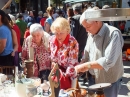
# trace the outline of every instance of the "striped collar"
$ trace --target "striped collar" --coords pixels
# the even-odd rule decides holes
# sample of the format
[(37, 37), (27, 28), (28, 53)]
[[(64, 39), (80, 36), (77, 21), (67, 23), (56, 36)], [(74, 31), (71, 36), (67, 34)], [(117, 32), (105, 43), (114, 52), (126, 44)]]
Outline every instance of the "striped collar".
[(106, 26), (108, 26), (108, 24), (104, 23), (103, 24), (103, 25), (99, 31), (97, 35), (101, 36), (101, 37), (105, 34)]

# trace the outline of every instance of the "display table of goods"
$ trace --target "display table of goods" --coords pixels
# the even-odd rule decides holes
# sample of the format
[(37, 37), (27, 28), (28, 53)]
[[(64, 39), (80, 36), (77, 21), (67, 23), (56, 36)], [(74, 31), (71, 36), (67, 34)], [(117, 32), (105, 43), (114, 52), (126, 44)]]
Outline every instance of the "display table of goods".
[[(14, 77), (10, 75), (7, 76), (3, 74), (0, 74), (0, 97), (99, 97), (98, 94), (93, 95), (89, 96), (89, 95), (85, 89), (81, 89), (79, 86), (78, 81), (76, 81), (76, 85), (75, 88), (70, 88), (66, 90), (60, 89), (58, 91), (58, 88), (55, 92), (51, 92), (57, 88), (58, 87), (53, 88), (53, 86), (54, 86), (58, 85), (56, 82), (52, 81), (52, 83), (49, 79), (49, 81), (44, 80), (43, 84), (42, 82), (41, 84), (41, 79), (39, 78), (33, 77), (29, 78), (25, 78), (23, 74), (24, 73), (20, 73), (19, 72), (18, 77), (14, 82)], [(103, 84), (103, 83), (101, 84), (96, 84), (92, 86), (88, 87), (93, 90), (94, 88), (94, 90), (98, 89), (100, 92), (101, 93), (102, 88), (110, 86), (109, 82), (108, 84)], [(54, 83), (57, 84), (55, 85), (54, 84)], [(104, 97), (103, 95), (102, 97)], [(53, 82), (53, 85), (52, 84)], [(56, 96), (57, 95), (59, 96)]]
[(14, 81), (14, 77), (10, 75), (7, 76), (3, 74), (0, 74), (0, 97), (34, 97), (36, 95), (43, 95), (47, 96), (46, 95), (48, 96), (50, 93), (50, 87), (49, 82), (48, 82), (44, 80), (44, 83), (41, 83), (41, 79), (39, 78), (34, 77), (30, 78), (25, 78), (23, 74), (22, 73), (18, 75), (18, 79)]
[[(0, 97), (51, 97), (48, 95), (51, 95), (51, 91), (50, 84), (48, 81), (44, 80), (44, 81), (42, 84), (40, 78), (33, 77), (31, 78), (26, 78), (22, 77), (24, 76), (22, 73), (18, 75), (18, 79), (14, 82), (14, 77), (10, 75), (11, 76), (7, 76), (3, 74), (0, 74)], [(78, 97), (76, 96), (69, 96), (73, 94), (70, 93), (70, 90), (73, 90), (73, 92), (80, 93), (79, 88), (75, 89), (77, 88), (74, 89), (62, 90), (63, 89), (59, 90), (59, 97)], [(85, 95), (80, 97), (87, 97), (86, 94), (82, 94)], [(84, 93), (86, 93), (86, 90), (84, 90)]]
[[(59, 68), (57, 64), (55, 64), (50, 73), (48, 79), (49, 81), (44, 80), (43, 83), (41, 83), (41, 79), (36, 77), (32, 77), (32, 74), (29, 72), (27, 72), (27, 75), (24, 75), (23, 71), (19, 71), (19, 72), (15, 74), (15, 79), (12, 75), (8, 75), (0, 74), (0, 97), (90, 97), (89, 94), (88, 94), (87, 90), (79, 88), (78, 78), (76, 78), (73, 88), (65, 89), (67, 90), (60, 89), (60, 80), (59, 82), (60, 77), (60, 73)], [(94, 90), (98, 90), (96, 91), (100, 92), (98, 96), (98, 94), (91, 96), (92, 97), (105, 97), (102, 95), (104, 95), (102, 90), (107, 87), (111, 85), (112, 84), (106, 83), (102, 83), (100, 84), (96, 84), (89, 87), (89, 89)], [(27, 76), (28, 78), (25, 77)]]

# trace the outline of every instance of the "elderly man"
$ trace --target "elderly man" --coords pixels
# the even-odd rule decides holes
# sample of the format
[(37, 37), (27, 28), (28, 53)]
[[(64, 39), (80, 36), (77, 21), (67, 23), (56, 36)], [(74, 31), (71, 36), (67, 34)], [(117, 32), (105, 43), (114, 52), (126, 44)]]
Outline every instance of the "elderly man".
[[(86, 12), (89, 10), (95, 10), (93, 9), (87, 9), (82, 15), (80, 19), (80, 22), (86, 30), (87, 33), (88, 31), (88, 37), (86, 46), (84, 51), (84, 55), (82, 59), (82, 64), (76, 66), (75, 68), (77, 72), (77, 73), (82, 72), (89, 70), (90, 75), (88, 78), (89, 80), (89, 85), (91, 85), (97, 83), (110, 83), (112, 84), (111, 87), (104, 89), (105, 97), (117, 97), (121, 84), (122, 76), (124, 71), (123, 69), (122, 54), (122, 50), (123, 44), (124, 42), (120, 31), (116, 28), (107, 24), (102, 23), (104, 22), (98, 21), (92, 21), (86, 20), (85, 16), (85, 12)], [(91, 78), (90, 80), (90, 76)]]

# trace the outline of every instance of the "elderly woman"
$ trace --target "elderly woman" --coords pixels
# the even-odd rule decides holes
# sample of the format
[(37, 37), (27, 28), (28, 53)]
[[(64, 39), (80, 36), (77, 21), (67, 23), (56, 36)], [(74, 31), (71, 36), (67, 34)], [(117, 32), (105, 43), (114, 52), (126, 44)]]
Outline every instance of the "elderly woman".
[(42, 78), (45, 80), (48, 80), (48, 76), (50, 72), (51, 65), (50, 64), (50, 54), (48, 50), (49, 42), (48, 40), (50, 35), (48, 33), (44, 32), (44, 31), (41, 25), (36, 23), (34, 25), (33, 23), (30, 27), (30, 36), (27, 37), (25, 41), (25, 43), (22, 49), (22, 58), (23, 62), (25, 60), (31, 59), (34, 60), (34, 71), (33, 69), (34, 73), (33, 71), (34, 76)]
[[(71, 78), (70, 83), (70, 84), (66, 82), (64, 82), (60, 77), (60, 88), (64, 89), (71, 88), (72, 84), (71, 85), (71, 80), (72, 80), (76, 77), (76, 73), (74, 69), (74, 65), (75, 67), (78, 63), (78, 51), (79, 49), (78, 44), (75, 38), (73, 37), (69, 34), (70, 32), (70, 26), (68, 20), (67, 20), (64, 18), (60, 17), (58, 18), (52, 23), (51, 30), (55, 35), (51, 36), (50, 44), (51, 56), (51, 61), (56, 63), (58, 64), (60, 69), (61, 69), (62, 73), (64, 72), (67, 79), (67, 76), (70, 80)], [(53, 67), (53, 64), (52, 65)]]

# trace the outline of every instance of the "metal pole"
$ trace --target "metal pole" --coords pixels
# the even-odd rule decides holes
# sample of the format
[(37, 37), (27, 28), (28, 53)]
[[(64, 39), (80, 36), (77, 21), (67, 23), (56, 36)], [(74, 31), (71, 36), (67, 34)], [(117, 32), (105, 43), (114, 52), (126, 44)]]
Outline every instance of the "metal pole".
[(29, 12), (30, 10), (30, 0), (29, 1)]
[(48, 6), (50, 6), (50, 0), (48, 0)]
[(21, 11), (21, 9), (20, 4), (21, 6), (20, 0), (19, 1), (19, 14)]
[(57, 7), (57, 0), (56, 1), (56, 9)]

